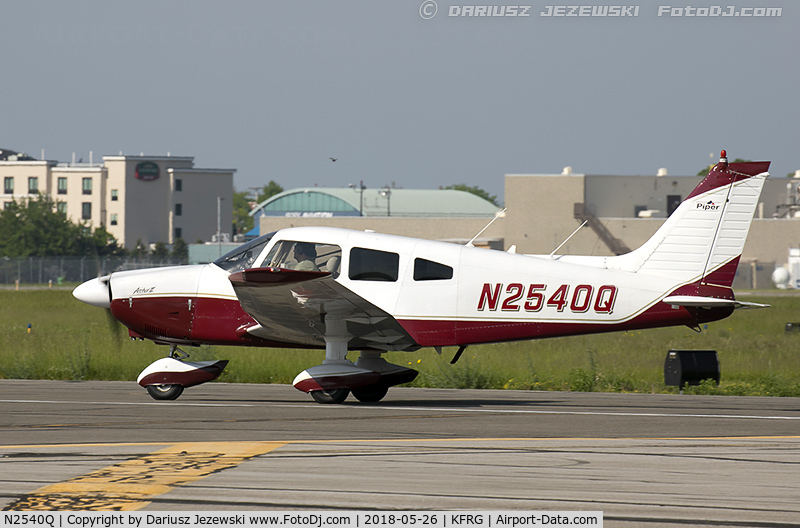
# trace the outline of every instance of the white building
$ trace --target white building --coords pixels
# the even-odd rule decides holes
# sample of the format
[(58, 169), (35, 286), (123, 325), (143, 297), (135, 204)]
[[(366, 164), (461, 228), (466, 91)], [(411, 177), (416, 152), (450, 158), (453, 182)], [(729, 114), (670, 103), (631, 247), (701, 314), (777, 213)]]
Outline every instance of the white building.
[(117, 239), (120, 245), (130, 249), (140, 240), (145, 244), (160, 242), (171, 244), (179, 237), (186, 241), (210, 240), (220, 226), (221, 234), (231, 236), (234, 169), (212, 169), (194, 168), (194, 157), (128, 155), (102, 156), (103, 163), (58, 163), (54, 161), (38, 160), (6, 150), (0, 150), (0, 178), (4, 183), (2, 200), (4, 208), (8, 203), (34, 197), (38, 193), (44, 193), (57, 202), (57, 208), (71, 220), (94, 228), (102, 226)]

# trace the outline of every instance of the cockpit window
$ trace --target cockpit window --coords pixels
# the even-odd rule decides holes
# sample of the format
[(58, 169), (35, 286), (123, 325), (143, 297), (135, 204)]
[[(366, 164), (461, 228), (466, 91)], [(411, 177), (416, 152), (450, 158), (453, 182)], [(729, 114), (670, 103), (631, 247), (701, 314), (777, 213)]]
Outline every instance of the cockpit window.
[(271, 240), (276, 232), (273, 232), (257, 238), (237, 248), (217, 259), (214, 263), (222, 269), (231, 273), (251, 268), (263, 249)]
[(334, 278), (338, 277), (341, 259), (341, 248), (337, 245), (318, 243), (286, 240), (276, 243), (266, 258), (264, 263), (265, 267), (292, 269), (300, 271), (317, 271), (330, 272)]

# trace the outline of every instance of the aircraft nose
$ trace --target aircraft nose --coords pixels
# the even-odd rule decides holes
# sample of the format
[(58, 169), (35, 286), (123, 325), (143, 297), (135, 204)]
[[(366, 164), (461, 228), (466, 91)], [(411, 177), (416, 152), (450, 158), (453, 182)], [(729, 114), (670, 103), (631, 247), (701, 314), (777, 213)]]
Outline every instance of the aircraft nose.
[(73, 291), (73, 296), (79, 300), (90, 305), (105, 308), (110, 308), (110, 293), (109, 284), (110, 275), (99, 277), (85, 282), (76, 287)]

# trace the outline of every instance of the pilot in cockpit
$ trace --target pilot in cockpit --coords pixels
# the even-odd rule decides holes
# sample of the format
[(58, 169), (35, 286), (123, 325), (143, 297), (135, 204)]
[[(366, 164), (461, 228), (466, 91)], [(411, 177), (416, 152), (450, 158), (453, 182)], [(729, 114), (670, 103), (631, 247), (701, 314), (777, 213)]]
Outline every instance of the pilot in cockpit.
[(315, 262), (317, 256), (314, 244), (303, 242), (297, 242), (294, 247), (294, 255), (298, 265), (293, 269), (300, 271), (319, 271), (319, 269)]

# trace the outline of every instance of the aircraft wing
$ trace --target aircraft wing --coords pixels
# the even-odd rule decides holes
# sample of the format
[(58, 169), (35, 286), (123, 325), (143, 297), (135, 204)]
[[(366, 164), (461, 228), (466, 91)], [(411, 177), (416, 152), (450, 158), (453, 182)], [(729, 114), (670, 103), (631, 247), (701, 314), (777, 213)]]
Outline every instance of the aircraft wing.
[(259, 327), (249, 327), (246, 331), (260, 337), (312, 347), (324, 346), (327, 327), (332, 318), (345, 321), (350, 349), (413, 350), (420, 347), (392, 316), (336, 282), (329, 272), (302, 271), (274, 268), (253, 268), (232, 274), (229, 278), (244, 310), (259, 323)]
[(762, 308), (771, 307), (767, 304), (753, 303), (741, 301), (734, 299), (727, 299), (712, 297), (684, 295), (674, 295), (663, 298), (664, 303), (676, 306), (707, 308), (716, 308), (733, 307), (734, 309), (745, 308)]

